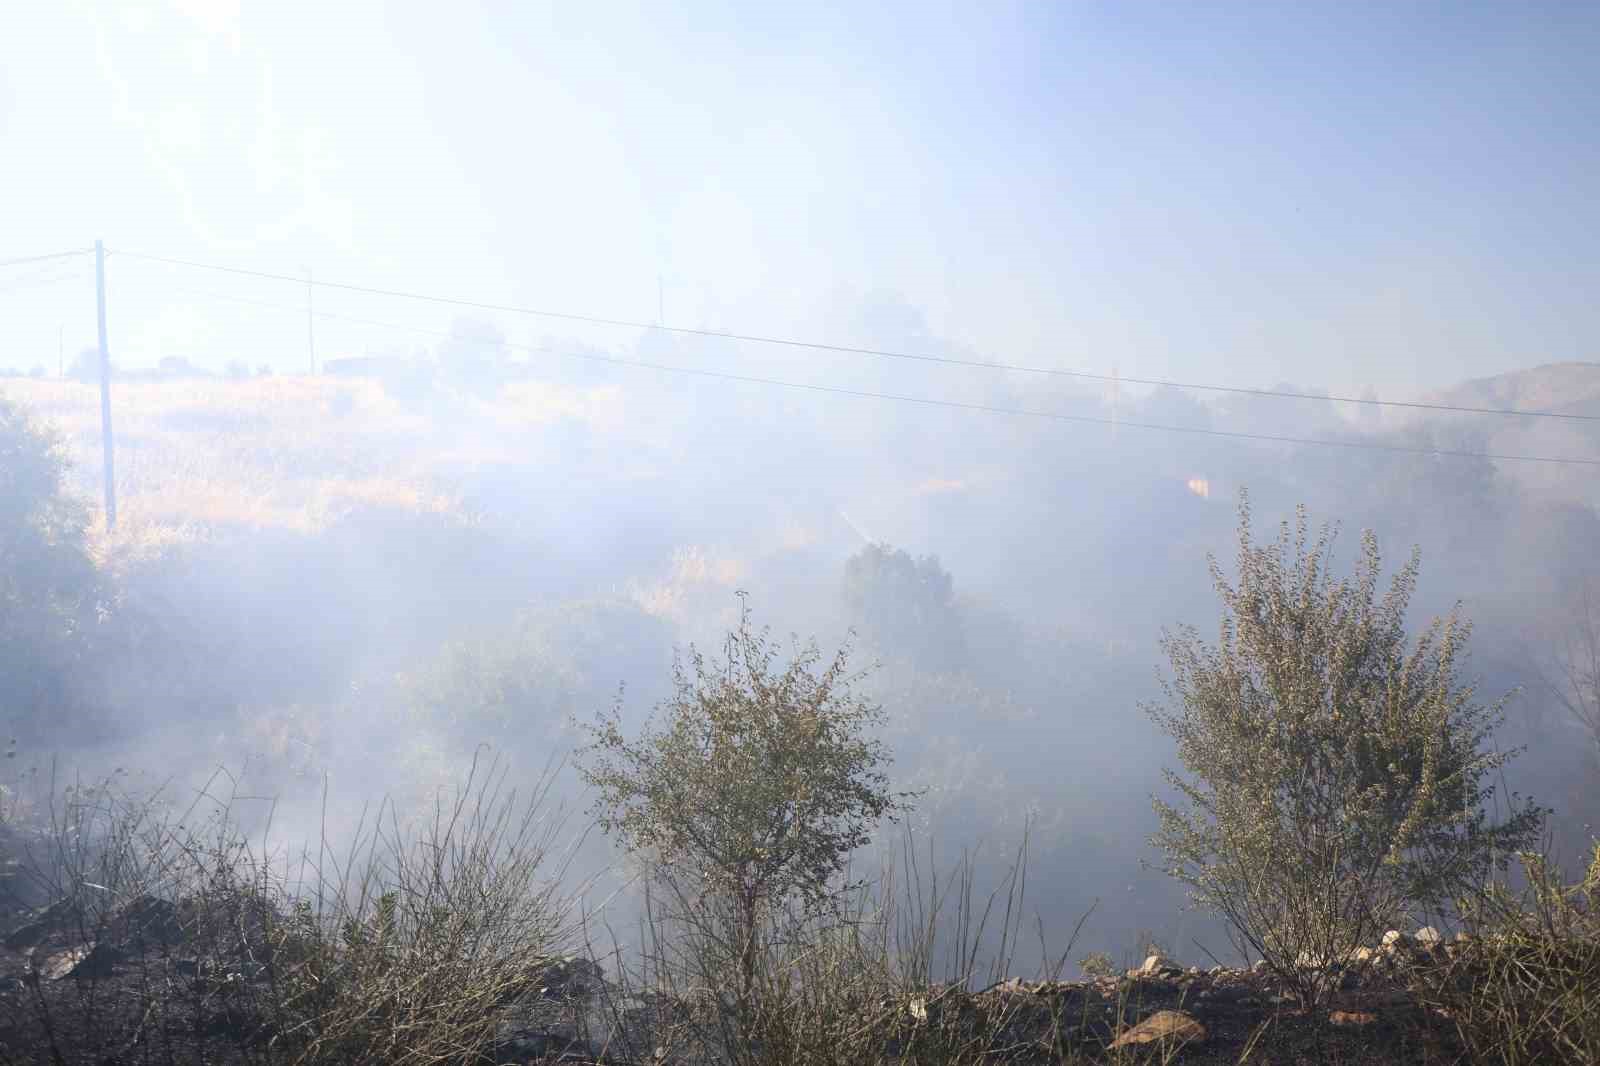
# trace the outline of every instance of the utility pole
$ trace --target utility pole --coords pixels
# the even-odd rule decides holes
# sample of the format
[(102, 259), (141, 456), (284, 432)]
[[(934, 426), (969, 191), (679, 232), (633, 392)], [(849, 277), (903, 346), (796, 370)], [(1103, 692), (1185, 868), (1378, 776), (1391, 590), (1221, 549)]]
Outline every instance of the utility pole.
[(104, 494), (107, 530), (114, 530), (117, 518), (114, 471), (114, 458), (110, 384), (111, 369), (108, 346), (106, 319), (106, 298), (103, 242), (98, 239), (95, 243), (97, 283), (97, 312), (101, 378), (101, 405), (104, 465)]
[(307, 298), (306, 306), (307, 314), (308, 350), (310, 373), (314, 377), (316, 373), (316, 362), (314, 336), (313, 296), (313, 284), (311, 270), (306, 268), (306, 286)]

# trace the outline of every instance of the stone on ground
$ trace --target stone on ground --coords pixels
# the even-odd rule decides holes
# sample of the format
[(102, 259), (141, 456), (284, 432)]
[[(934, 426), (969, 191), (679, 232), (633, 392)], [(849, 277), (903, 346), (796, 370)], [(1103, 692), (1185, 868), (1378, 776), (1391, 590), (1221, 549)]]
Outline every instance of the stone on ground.
[(1171, 1041), (1179, 1043), (1202, 1042), (1207, 1038), (1207, 1030), (1197, 1019), (1183, 1011), (1161, 1009), (1117, 1037), (1109, 1046), (1113, 1049), (1130, 1045)]
[(1138, 970), (1138, 974), (1146, 976), (1156, 976), (1167, 972), (1182, 973), (1182, 968), (1172, 961), (1157, 953), (1148, 956)]

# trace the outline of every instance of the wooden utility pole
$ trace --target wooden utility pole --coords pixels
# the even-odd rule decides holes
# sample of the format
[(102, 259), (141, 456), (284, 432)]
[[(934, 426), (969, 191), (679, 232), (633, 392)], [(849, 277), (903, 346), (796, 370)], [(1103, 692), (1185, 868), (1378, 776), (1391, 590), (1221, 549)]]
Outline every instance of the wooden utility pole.
[(95, 244), (97, 283), (97, 312), (101, 378), (101, 402), (104, 468), (104, 495), (107, 529), (114, 530), (117, 519), (114, 470), (114, 458), (110, 384), (111, 366), (109, 356), (106, 320), (106, 298), (103, 241), (97, 240)]

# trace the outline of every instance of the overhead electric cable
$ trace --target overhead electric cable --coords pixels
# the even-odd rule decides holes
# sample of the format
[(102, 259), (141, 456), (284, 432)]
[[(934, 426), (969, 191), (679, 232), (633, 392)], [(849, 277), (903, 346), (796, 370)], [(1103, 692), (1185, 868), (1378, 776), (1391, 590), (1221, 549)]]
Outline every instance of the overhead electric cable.
[[(415, 292), (318, 280), (315, 286), (364, 294), (424, 301), (479, 310), (521, 314), (598, 325), (646, 330), (658, 329), (669, 333), (954, 366), (1101, 381), (1274, 398), (1301, 399), (1457, 413), (1521, 417), (1553, 418), (1574, 421), (1600, 421), (1600, 415), (1487, 407), (1309, 393), (1108, 374), (1085, 371), (958, 358), (711, 329), (676, 326), (424, 294)], [(304, 284), (308, 283), (305, 277), (146, 254), (122, 250), (123, 255), (154, 262)]]
[(8, 292), (74, 280), (80, 280), (88, 275), (82, 270), (72, 270), (65, 273), (46, 274), (36, 273), (16, 278), (6, 278), (0, 281), (0, 292)]
[[(888, 393), (695, 368), (515, 342), (505, 341), (502, 346), (509, 349), (720, 380), (936, 407), (1074, 423), (1116, 426), (1244, 440), (1486, 460), (1600, 467), (1600, 459), (1499, 453), (1390, 444), (1368, 441), (1309, 438), (1143, 422)], [(450, 339), (458, 336), (448, 331), (379, 321), (318, 310), (319, 318)], [(302, 308), (195, 290), (181, 291), (275, 308), (299, 315), (306, 311)]]
[(76, 255), (86, 254), (93, 249), (76, 249), (74, 250), (43, 255), (4, 260), (0, 260), (0, 267), (6, 267), (69, 257)]

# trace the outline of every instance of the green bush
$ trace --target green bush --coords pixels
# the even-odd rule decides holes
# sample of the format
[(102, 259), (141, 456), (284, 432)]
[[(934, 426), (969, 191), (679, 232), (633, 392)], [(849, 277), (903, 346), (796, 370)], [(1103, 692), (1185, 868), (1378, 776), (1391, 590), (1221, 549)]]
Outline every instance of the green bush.
[(1248, 499), (1241, 496), (1237, 585), (1228, 582), (1213, 558), (1211, 571), (1226, 612), (1214, 647), (1187, 628), (1163, 641), (1174, 677), (1167, 687), (1170, 706), (1149, 708), (1153, 718), (1175, 741), (1188, 776), (1166, 774), (1185, 806), (1155, 801), (1161, 827), (1153, 842), (1165, 850), (1170, 874), (1190, 885), (1195, 901), (1222, 914), (1242, 951), (1254, 950), (1308, 1005), (1322, 1000), (1336, 980), (1336, 963), (1422, 910), (1439, 911), (1486, 875), (1496, 858), (1528, 846), (1538, 835), (1544, 812), (1530, 803), (1492, 824), (1484, 808), (1495, 791), (1482, 782), (1510, 757), (1484, 749), (1499, 718), (1499, 706), (1484, 708), (1455, 677), (1470, 627), (1453, 612), (1410, 643), (1404, 618), (1420, 565), (1415, 552), (1379, 599), (1380, 557), (1375, 537), (1365, 533), (1354, 578), (1336, 581), (1329, 572), (1332, 533), (1327, 527), (1310, 543), (1303, 508), (1292, 536), (1286, 521), (1275, 544), (1259, 547), (1251, 543)]
[(670, 660), (670, 633), (665, 624), (624, 601), (588, 600), (564, 603), (530, 612), (505, 628), (447, 643), (437, 654), (401, 678), (402, 699), (418, 725), (475, 745), (483, 741), (501, 744), (523, 737), (536, 737), (540, 746), (571, 726), (576, 715), (612, 700), (623, 681), (635, 684), (662, 669)]
[(844, 566), (843, 597), (846, 608), (872, 644), (891, 657), (903, 657), (921, 667), (948, 671), (965, 661), (965, 640), (951, 576), (932, 555), (915, 560), (906, 551), (872, 543), (852, 556)]
[[(57, 436), (0, 395), (0, 677), (5, 679), (4, 703), (0, 710), (9, 720), (8, 735), (20, 734), (29, 740), (66, 720), (85, 700), (82, 683), (90, 643), (104, 607), (99, 576), (86, 545), (86, 508), (64, 489), (67, 462)], [(0, 729), (7, 729), (6, 719), (0, 719)]]
[(1092, 978), (1101, 978), (1113, 976), (1117, 971), (1116, 967), (1110, 955), (1105, 952), (1093, 952), (1083, 958), (1079, 962), (1079, 968), (1085, 976)]
[(739, 1046), (750, 1044), (764, 1024), (764, 957), (780, 948), (783, 930), (833, 913), (840, 901), (849, 854), (867, 843), (875, 826), (905, 802), (889, 791), (883, 768), (889, 755), (868, 732), (882, 720), (880, 708), (852, 693), (847, 645), (825, 662), (814, 644), (799, 648), (786, 666), (777, 669), (777, 650), (764, 632), (753, 631), (746, 606), (719, 662), (709, 662), (692, 647), (673, 667), (674, 693), (658, 708), (659, 718), (629, 738), (616, 711), (591, 726), (580, 773), (597, 794), (595, 809), (601, 826), (649, 864), (659, 903), (654, 911), (680, 943), (683, 961), (702, 987), (716, 990), (717, 1006)]

